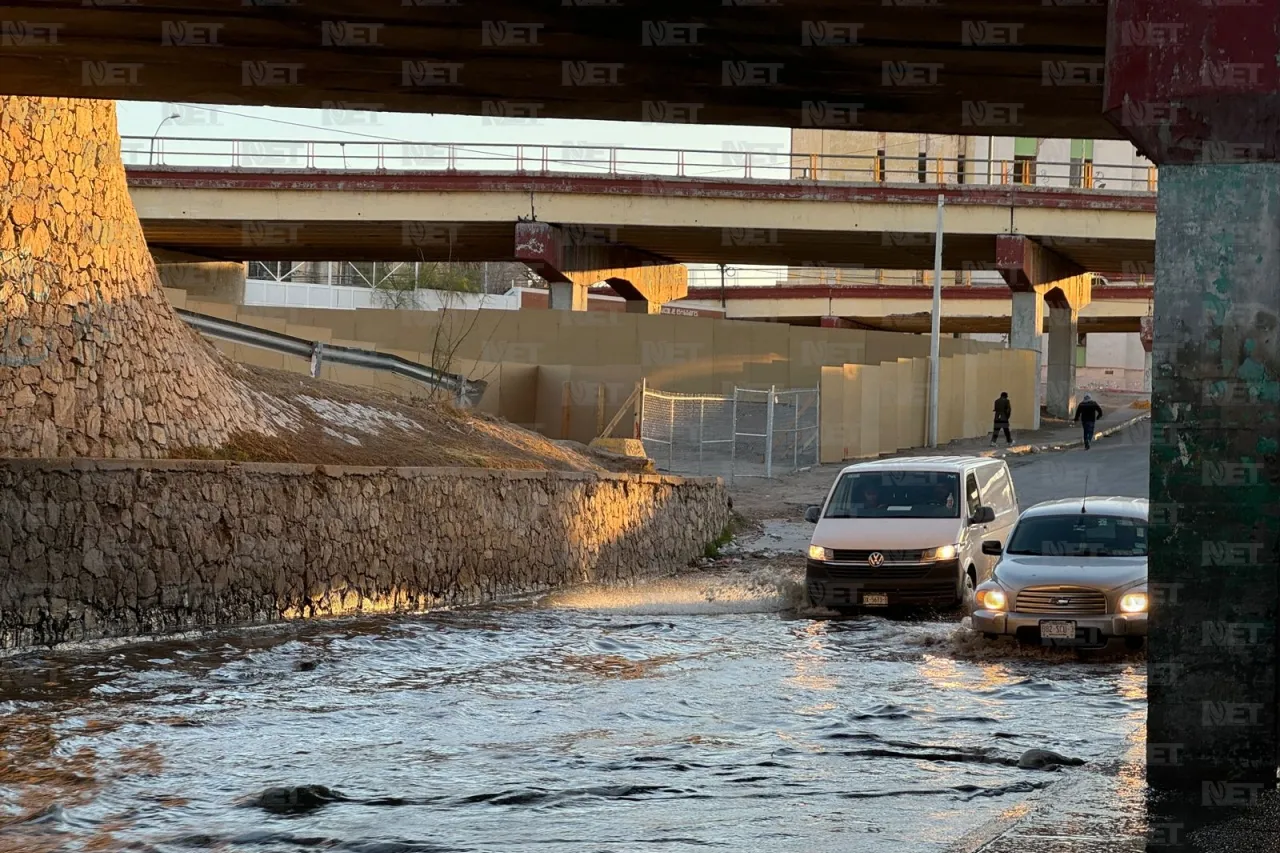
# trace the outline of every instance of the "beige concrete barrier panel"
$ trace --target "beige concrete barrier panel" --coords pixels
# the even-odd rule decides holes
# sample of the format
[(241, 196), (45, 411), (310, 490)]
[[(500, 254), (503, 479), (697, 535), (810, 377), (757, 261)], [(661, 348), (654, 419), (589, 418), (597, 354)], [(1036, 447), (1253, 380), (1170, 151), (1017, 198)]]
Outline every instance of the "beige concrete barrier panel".
[(858, 425), (861, 432), (860, 448), (857, 457), (861, 458), (877, 456), (881, 451), (880, 425), (881, 389), (885, 376), (879, 365), (858, 365), (857, 370), (860, 380), (860, 415)]
[(898, 421), (898, 404), (901, 370), (896, 361), (880, 363), (877, 368), (879, 375), (879, 453), (893, 453), (902, 447)]
[(846, 415), (848, 404), (847, 392), (850, 386), (846, 379), (843, 367), (821, 367), (820, 372), (819, 398), (820, 402), (820, 462), (825, 463), (837, 463), (851, 457), (848, 441), (848, 427), (850, 423)]

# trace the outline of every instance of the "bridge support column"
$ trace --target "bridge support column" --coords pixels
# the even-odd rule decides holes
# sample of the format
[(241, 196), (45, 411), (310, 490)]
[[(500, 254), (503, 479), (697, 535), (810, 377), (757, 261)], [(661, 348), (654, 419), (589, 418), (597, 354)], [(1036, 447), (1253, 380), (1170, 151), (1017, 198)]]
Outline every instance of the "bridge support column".
[(172, 263), (157, 262), (156, 268), (163, 287), (184, 290), (190, 299), (237, 305), (244, 305), (247, 276), (247, 265), (243, 263), (226, 262)]
[(1074, 414), (1076, 391), (1076, 349), (1078, 337), (1078, 313), (1068, 305), (1050, 305), (1048, 320), (1048, 372), (1046, 390), (1046, 410), (1053, 417), (1070, 419)]
[[(1152, 827), (1164, 827), (1170, 850), (1189, 850), (1187, 836), (1197, 823), (1220, 821), (1276, 783), (1279, 747), (1277, 701), (1277, 611), (1280, 595), (1276, 564), (1280, 541), (1280, 291), (1280, 138), (1276, 133), (1274, 105), (1280, 100), (1280, 39), (1273, 4), (1206, 4), (1198, 0), (1112, 0), (1104, 108), (1113, 124), (1159, 166), (1154, 319), (1149, 586), (1153, 593), (1148, 654), (1147, 782), (1181, 807), (1176, 817), (1152, 816)], [(1120, 39), (1114, 30), (1168, 33), (1173, 39)], [(1264, 842), (1247, 830), (1232, 839), (1239, 848)]]
[(688, 292), (686, 267), (632, 247), (602, 239), (598, 229), (562, 226), (539, 222), (518, 222), (515, 233), (515, 256), (551, 284), (551, 307), (564, 310), (587, 310), (587, 287), (598, 282), (606, 282), (627, 301), (627, 311), (633, 313), (658, 313), (663, 303), (684, 297)]
[(0, 96), (0, 213), (0, 437), (0, 456), (43, 456), (162, 457), (181, 446), (217, 447), (235, 431), (267, 431), (247, 390), (225, 370), (217, 353), (177, 317), (167, 302), (128, 192), (113, 101)]
[[(1062, 407), (1071, 405), (1075, 394), (1075, 333), (1077, 312), (1091, 301), (1092, 278), (1079, 267), (1029, 238), (1016, 234), (998, 235), (996, 245), (997, 267), (1014, 293), (1011, 315), (1010, 347), (1026, 348), (1029, 340), (1028, 325), (1035, 322), (1034, 347), (1040, 353), (1040, 319), (1032, 319), (1034, 313), (1043, 319), (1041, 299), (1053, 309), (1050, 316), (1049, 368), (1046, 408), (1055, 417), (1069, 417), (1073, 413)], [(1037, 388), (1043, 358), (1037, 355)], [(1039, 407), (1037, 403), (1035, 423), (1039, 427)], [(1064, 310), (1070, 315), (1054, 313)]]
[(1030, 402), (1033, 413), (1033, 429), (1039, 429), (1041, 423), (1040, 378), (1043, 364), (1042, 337), (1044, 327), (1045, 307), (1043, 297), (1038, 291), (1013, 292), (1012, 296), (1009, 347), (1016, 349), (1029, 349), (1035, 351), (1035, 380), (1036, 398)]
[(586, 285), (578, 284), (572, 281), (549, 281), (549, 309), (556, 310), (583, 311), (588, 310), (588, 290)]

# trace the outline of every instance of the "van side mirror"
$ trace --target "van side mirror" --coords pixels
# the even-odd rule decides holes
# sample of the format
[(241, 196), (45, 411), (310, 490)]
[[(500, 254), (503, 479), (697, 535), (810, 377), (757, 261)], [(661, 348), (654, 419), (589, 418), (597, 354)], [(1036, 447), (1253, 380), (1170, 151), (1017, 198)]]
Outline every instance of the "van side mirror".
[(983, 555), (998, 556), (1002, 555), (1002, 543), (997, 540), (987, 540), (982, 543), (982, 551)]
[(976, 511), (970, 523), (977, 524), (988, 524), (995, 521), (995, 514), (993, 508), (988, 506), (979, 506)]
[(820, 520), (821, 506), (809, 506), (805, 513), (805, 521), (816, 524)]

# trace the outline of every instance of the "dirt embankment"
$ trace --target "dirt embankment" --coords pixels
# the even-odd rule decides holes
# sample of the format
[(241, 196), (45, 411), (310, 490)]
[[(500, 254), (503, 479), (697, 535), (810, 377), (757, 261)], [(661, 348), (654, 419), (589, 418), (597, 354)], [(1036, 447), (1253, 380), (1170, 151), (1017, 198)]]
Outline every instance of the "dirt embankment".
[(460, 409), (447, 402), (422, 398), (409, 398), (371, 388), (350, 386), (316, 379), (286, 371), (229, 363), (226, 368), (246, 387), (255, 401), (270, 415), (272, 433), (234, 433), (223, 446), (211, 449), (185, 448), (173, 452), (173, 458), (223, 459), (247, 462), (288, 462), (366, 466), (475, 467), (597, 472), (639, 469), (636, 463), (556, 442), (483, 413)]

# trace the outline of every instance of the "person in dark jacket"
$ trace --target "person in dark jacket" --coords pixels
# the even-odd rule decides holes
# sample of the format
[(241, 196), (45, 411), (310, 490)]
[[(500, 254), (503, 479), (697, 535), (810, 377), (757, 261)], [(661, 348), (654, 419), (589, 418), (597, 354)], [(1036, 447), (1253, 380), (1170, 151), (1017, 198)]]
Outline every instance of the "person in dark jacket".
[(1083, 400), (1077, 408), (1074, 420), (1082, 424), (1085, 449), (1090, 449), (1094, 434), (1096, 421), (1102, 417), (1102, 410), (1098, 403), (1092, 399), (1090, 395), (1085, 394)]
[(999, 432), (1003, 430), (1007, 444), (1011, 445), (1012, 441), (1009, 426), (1011, 415), (1011, 403), (1006, 392), (1001, 392), (1000, 397), (996, 399), (993, 407), (994, 415), (994, 425), (990, 444), (995, 447)]

